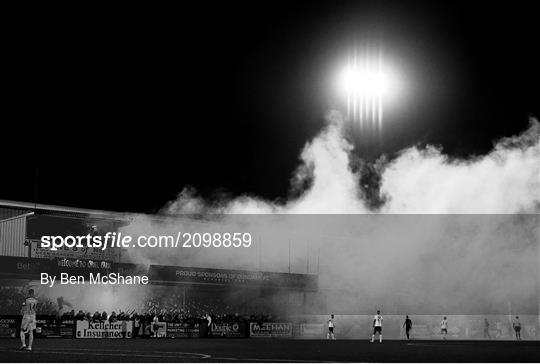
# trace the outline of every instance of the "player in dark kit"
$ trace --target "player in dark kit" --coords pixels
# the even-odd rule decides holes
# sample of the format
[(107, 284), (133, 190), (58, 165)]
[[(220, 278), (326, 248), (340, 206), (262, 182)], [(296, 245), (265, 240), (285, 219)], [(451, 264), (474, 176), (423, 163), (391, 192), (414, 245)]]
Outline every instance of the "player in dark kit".
[(488, 338), (491, 339), (491, 338), (489, 331), (489, 326), (490, 326), (489, 322), (487, 318), (485, 318), (484, 321), (484, 338)]
[(403, 325), (404, 329), (405, 328), (406, 334), (408, 341), (410, 338), (410, 331), (412, 328), (412, 322), (407, 314), (404, 324)]
[(514, 321), (513, 321), (512, 325), (515, 331), (516, 340), (521, 340), (521, 323), (519, 319), (519, 316), (516, 316)]

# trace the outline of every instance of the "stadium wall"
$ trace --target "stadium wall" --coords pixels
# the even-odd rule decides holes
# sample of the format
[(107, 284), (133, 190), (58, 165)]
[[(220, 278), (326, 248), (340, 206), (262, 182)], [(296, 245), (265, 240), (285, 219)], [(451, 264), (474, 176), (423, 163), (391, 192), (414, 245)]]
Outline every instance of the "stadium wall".
[(25, 244), (26, 232), (26, 226), (27, 224), (25, 215), (22, 217), (15, 217), (9, 218), (0, 222), (0, 256), (9, 256), (24, 257), (28, 256), (28, 248)]

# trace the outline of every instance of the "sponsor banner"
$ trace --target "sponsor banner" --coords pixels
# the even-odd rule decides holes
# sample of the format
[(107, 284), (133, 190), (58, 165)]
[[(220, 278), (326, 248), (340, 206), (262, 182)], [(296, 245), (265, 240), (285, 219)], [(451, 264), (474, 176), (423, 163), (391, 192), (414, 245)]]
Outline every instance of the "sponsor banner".
[(76, 338), (87, 339), (93, 339), (100, 338), (107, 339), (128, 338), (132, 338), (133, 322), (131, 321), (119, 321), (111, 323), (107, 321), (97, 321), (93, 322), (85, 321), (76, 321)]
[(41, 273), (47, 273), (53, 275), (57, 275), (63, 272), (75, 275), (83, 275), (88, 276), (90, 272), (101, 273), (106, 274), (116, 267), (109, 261), (94, 260), (74, 259), (63, 258), (55, 259), (45, 259), (18, 257), (0, 257), (0, 275), (7, 276), (13, 278), (36, 279), (40, 279)]
[(63, 272), (75, 275), (82, 275), (88, 277), (90, 273), (100, 273), (105, 274), (117, 272), (124, 275), (148, 275), (152, 283), (168, 282), (194, 284), (211, 284), (235, 286), (284, 287), (307, 290), (316, 289), (317, 283), (317, 276), (312, 275), (229, 270), (166, 266), (132, 264), (128, 263), (116, 263), (112, 260), (104, 260), (97, 257), (90, 259), (90, 256), (83, 257), (69, 256), (57, 256), (46, 258), (37, 258), (34, 253), (33, 258), (19, 257), (0, 257), (0, 275), (14, 278), (35, 279), (40, 279), (40, 273), (46, 273), (56, 275)]
[(310, 274), (277, 273), (271, 272), (249, 271), (185, 267), (165, 266), (151, 265), (149, 272), (151, 280), (162, 281), (172, 281), (186, 283), (195, 283), (229, 285), (261, 286), (284, 287), (303, 289), (316, 289), (317, 285), (317, 276)]
[(156, 335), (158, 337), (166, 337), (167, 329), (166, 331), (167, 323), (165, 322), (151, 322), (150, 325), (150, 330), (152, 334), (152, 336)]
[(257, 338), (280, 337), (292, 337), (292, 323), (257, 323), (251, 322), (249, 331), (250, 337)]
[(74, 259), (101, 260), (116, 261), (118, 260), (119, 252), (118, 248), (108, 248), (104, 250), (100, 248), (79, 247), (62, 247), (52, 251), (50, 248), (41, 248), (41, 241), (37, 239), (27, 239), (26, 241), (30, 246), (30, 257), (34, 258), (51, 259), (59, 258)]
[(35, 333), (37, 337), (46, 338), (72, 338), (74, 333), (75, 325), (75, 320), (59, 319), (52, 317), (39, 317), (38, 315), (36, 322), (36, 328)]
[(18, 330), (21, 318), (21, 316), (2, 315), (0, 318), (0, 338), (14, 338), (18, 336)]
[[(74, 333), (75, 323), (73, 320), (61, 319), (51, 316), (37, 316), (35, 333), (36, 337), (43, 338), (72, 338)], [(0, 337), (19, 337), (19, 329), (22, 316), (18, 315), (4, 315), (0, 317)]]
[(239, 322), (228, 322), (224, 323), (211, 323), (211, 333), (213, 337), (246, 337), (246, 324)]
[(128, 276), (126, 275), (137, 276), (148, 275), (149, 266), (147, 265), (140, 264), (122, 263), (117, 263), (113, 264), (113, 271), (115, 271), (122, 275)]
[(62, 258), (56, 260), (56, 265), (59, 269), (66, 268), (78, 269), (93, 270), (110, 270), (112, 267), (112, 263), (107, 261), (94, 260), (72, 259)]
[(306, 323), (307, 324), (302, 324), (301, 323), (299, 333), (300, 331), (300, 336), (305, 337), (309, 337), (320, 338), (324, 336), (325, 334), (325, 326), (324, 324), (320, 324)]
[(175, 338), (194, 338), (200, 336), (200, 328), (199, 324), (191, 325), (182, 323), (178, 323), (166, 322), (166, 337)]
[(0, 273), (4, 276), (10, 276), (15, 279), (19, 278), (38, 279), (41, 272), (47, 272), (51, 271), (51, 261), (46, 259), (35, 259), (23, 257), (16, 257), (2, 256), (0, 259)]

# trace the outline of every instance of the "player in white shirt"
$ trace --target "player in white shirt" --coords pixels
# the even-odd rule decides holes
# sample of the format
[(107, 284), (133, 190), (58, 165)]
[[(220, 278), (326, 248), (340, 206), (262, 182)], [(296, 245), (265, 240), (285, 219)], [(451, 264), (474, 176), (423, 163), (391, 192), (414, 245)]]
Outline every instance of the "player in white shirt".
[(334, 316), (332, 313), (331, 316), (329, 320), (328, 321), (328, 328), (327, 339), (330, 339), (335, 340), (334, 331), (335, 326), (334, 321)]
[(380, 314), (380, 310), (377, 310), (377, 315), (374, 316), (373, 325), (374, 330), (372, 336), (371, 342), (374, 342), (375, 338), (375, 336), (378, 332), (379, 338), (379, 342), (382, 343), (382, 327), (383, 319), (381, 315)]
[[(36, 310), (38, 301), (34, 296), (34, 292), (32, 288), (28, 291), (29, 295), (23, 303), (22, 305), (21, 314), (23, 315), (21, 325), (20, 333), (21, 341), (22, 345), (20, 349), (25, 350), (31, 351), (33, 342), (33, 331), (36, 327)], [(29, 334), (28, 346), (26, 346), (26, 334)]]
[(441, 334), (443, 335), (443, 339), (446, 340), (446, 336), (448, 331), (448, 323), (446, 315), (441, 322)]

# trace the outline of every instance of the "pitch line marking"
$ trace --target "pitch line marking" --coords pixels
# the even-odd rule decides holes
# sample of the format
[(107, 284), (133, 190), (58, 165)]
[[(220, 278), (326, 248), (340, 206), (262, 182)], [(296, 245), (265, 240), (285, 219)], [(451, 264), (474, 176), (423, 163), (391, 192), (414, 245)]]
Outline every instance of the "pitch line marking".
[(322, 363), (335, 363), (335, 361), (330, 361), (308, 360), (303, 360), (297, 359), (299, 360), (286, 359), (264, 358), (244, 358), (224, 357), (211, 357), (212, 360), (221, 360), (242, 361), (247, 361), (268, 362), (292, 362), (307, 363), (311, 362)]
[[(64, 351), (60, 351), (55, 349), (51, 350), (47, 349), (31, 351), (37, 353), (41, 352), (45, 353), (58, 354), (84, 355), (93, 356), (105, 356), (128, 357), (142, 357), (163, 358), (192, 359), (226, 360), (237, 361), (260, 362), (288, 362), (307, 363), (311, 362), (324, 363), (333, 363), (333, 361), (300, 360), (268, 358), (244, 358), (222, 357), (212, 357), (211, 355), (199, 353), (177, 352), (145, 352), (141, 351), (119, 350), (110, 349), (102, 350), (103, 352), (98, 353), (93, 349), (64, 349)], [(12, 350), (12, 352), (21, 353), (28, 353), (24, 351)], [(168, 353), (177, 355), (162, 355)], [(135, 353), (146, 353), (144, 354), (133, 354)]]
[[(152, 351), (148, 352), (136, 351), (135, 352), (128, 350), (101, 350), (102, 352), (95, 352), (95, 350), (87, 349), (73, 349), (61, 351), (56, 349), (50, 350), (45, 349), (43, 350), (34, 350), (30, 352), (35, 353), (67, 354), (76, 355), (99, 356), (135, 357), (147, 357), (160, 358), (193, 359), (212, 359), (211, 355), (199, 353), (175, 352), (159, 352)], [(28, 353), (28, 351), (10, 350), (2, 350), (17, 353)], [(176, 355), (162, 355), (167, 353)], [(138, 353), (146, 353), (144, 354), (136, 354)]]
[[(177, 351), (160, 351), (132, 350), (128, 349), (124, 350), (120, 349), (99, 349), (99, 351), (104, 352), (118, 352), (141, 353), (145, 354), (149, 353), (170, 354), (174, 355), (175, 354), (191, 355), (203, 358), (211, 357), (211, 355), (200, 353), (183, 352)], [(79, 348), (63, 348), (60, 350), (75, 351), (88, 351), (95, 352), (97, 349)], [(44, 348), (38, 350), (41, 351), (48, 352), (50, 349)], [(53, 350), (59, 350), (54, 348), (53, 348)]]

